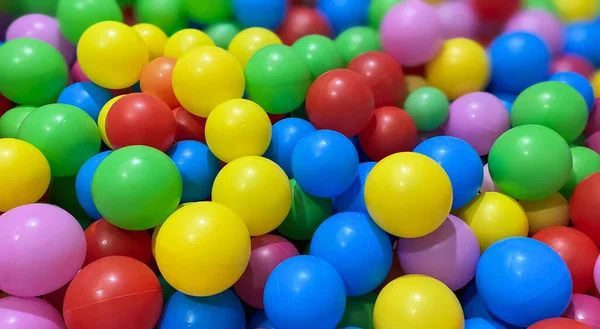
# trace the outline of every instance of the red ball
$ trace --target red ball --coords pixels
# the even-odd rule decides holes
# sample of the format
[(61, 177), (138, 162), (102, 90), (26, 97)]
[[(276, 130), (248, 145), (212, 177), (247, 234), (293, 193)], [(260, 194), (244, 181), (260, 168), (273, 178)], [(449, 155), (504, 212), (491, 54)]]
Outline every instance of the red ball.
[(87, 243), (87, 252), (84, 264), (86, 265), (104, 257), (113, 256), (127, 256), (138, 260), (149, 266), (152, 264), (152, 248), (151, 237), (148, 231), (130, 231), (119, 228), (111, 224), (103, 218), (91, 224), (85, 231), (85, 235)]
[(117, 100), (108, 113), (105, 126), (108, 139), (113, 147), (116, 149), (132, 145), (144, 145), (156, 148), (162, 151), (166, 151), (173, 143), (175, 138), (176, 128), (175, 119), (170, 108), (164, 102), (152, 95), (141, 93), (132, 93)]
[(176, 126), (176, 130), (175, 141), (192, 140), (199, 141), (206, 144), (205, 132), (206, 118), (199, 117), (194, 115), (182, 107), (178, 107), (172, 111), (175, 118)]
[(584, 131), (584, 135), (588, 136), (588, 137), (600, 130), (600, 98), (596, 98), (595, 101), (593, 110), (590, 113), (588, 119), (587, 124)]
[(314, 34), (326, 36), (331, 36), (331, 26), (325, 17), (315, 9), (310, 7), (297, 6), (291, 8), (284, 21), (277, 33), (284, 44), (290, 46), (297, 40), (305, 36)]
[(378, 161), (392, 154), (412, 150), (416, 140), (418, 131), (415, 122), (409, 114), (400, 108), (389, 106), (376, 109), (373, 116), (368, 124), (365, 128), (359, 135), (359, 141), (362, 148), (366, 155), (374, 161)]
[(576, 55), (570, 54), (566, 54), (559, 57), (552, 61), (551, 66), (551, 74), (559, 72), (574, 72), (579, 74), (587, 78), (591, 77), (594, 72), (594, 65), (587, 59), (583, 57)]
[(349, 64), (347, 68), (365, 77), (370, 85), (374, 94), (375, 108), (386, 106), (400, 106), (406, 96), (407, 91), (402, 67), (398, 64), (394, 58), (387, 54), (382, 52), (368, 52), (354, 58)]
[(581, 181), (575, 188), (570, 199), (570, 217), (575, 228), (589, 236), (597, 245), (600, 244), (600, 207), (597, 206), (600, 204), (600, 173), (594, 173)]
[(282, 120), (287, 117), (287, 114), (275, 114), (267, 113), (268, 116), (272, 125)]
[(179, 107), (180, 104), (174, 93), (172, 85), (172, 72), (177, 59), (168, 57), (160, 57), (153, 60), (145, 66), (141, 74), (140, 81), (140, 88), (143, 93), (152, 95), (158, 98), (164, 102), (172, 109)]
[(329, 129), (337, 131), (349, 137), (353, 136), (362, 131), (372, 117), (374, 110), (374, 96), (370, 86), (367, 80), (356, 72), (346, 69), (335, 69), (325, 73), (317, 78), (310, 87), (306, 99), (306, 113), (311, 123), (318, 129)]
[(505, 0), (501, 1), (495, 0), (470, 0), (470, 3), (478, 17), (484, 20), (498, 22), (504, 22), (510, 17), (519, 9), (521, 4), (519, 0)]
[(531, 237), (546, 244), (556, 251), (566, 263), (570, 271), (573, 282), (573, 293), (585, 293), (594, 286), (594, 278), (593, 274), (596, 261), (600, 253), (600, 251), (594, 241), (585, 234), (574, 228), (559, 226), (541, 230)]
[(162, 292), (158, 278), (146, 265), (132, 258), (121, 256), (110, 256), (98, 260), (83, 268), (75, 277), (67, 289), (64, 302), (63, 314), (67, 328), (72, 329), (152, 329), (157, 324), (162, 308)]
[(43, 296), (43, 299), (49, 303), (57, 310), (62, 314), (63, 310), (63, 305), (66, 292), (70, 283), (67, 283), (66, 285), (55, 291), (47, 294)]
[(546, 319), (538, 322), (528, 327), (528, 329), (592, 329), (591, 327), (585, 324), (578, 321), (572, 319), (562, 318), (552, 318), (550, 319)]

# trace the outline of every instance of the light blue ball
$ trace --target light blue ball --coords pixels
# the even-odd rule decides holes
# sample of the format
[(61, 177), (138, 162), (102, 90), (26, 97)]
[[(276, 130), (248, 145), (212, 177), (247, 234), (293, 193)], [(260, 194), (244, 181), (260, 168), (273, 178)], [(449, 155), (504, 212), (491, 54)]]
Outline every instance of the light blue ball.
[(245, 28), (250, 27), (260, 27), (272, 30), (277, 29), (283, 22), (288, 11), (288, 0), (233, 0), (233, 8), (234, 14), (238, 23)]
[(270, 329), (275, 329), (274, 327), (268, 319), (264, 310), (259, 309), (253, 314), (248, 322), (246, 329), (255, 329), (259, 328)]
[(294, 148), (303, 137), (312, 132), (316, 131), (315, 127), (308, 121), (298, 118), (286, 118), (275, 123), (272, 127), (272, 135), (270, 144), (264, 156), (278, 164), (285, 172), (289, 178), (293, 178), (291, 159)]
[(519, 327), (508, 324), (499, 319), (489, 312), (480, 296), (479, 295), (477, 289), (476, 281), (472, 280), (466, 287), (460, 299), (461, 306), (462, 306), (465, 319), (473, 319), (478, 318), (486, 321), (493, 326), (494, 329), (521, 329)]
[(498, 329), (492, 325), (492, 324), (485, 320), (480, 318), (473, 318), (475, 319), (470, 319), (465, 321), (464, 329)]
[(75, 185), (76, 196), (79, 203), (85, 212), (92, 218), (97, 220), (103, 217), (102, 216), (97, 209), (93, 201), (91, 189), (92, 179), (96, 170), (100, 164), (112, 151), (105, 151), (95, 155), (86, 161), (79, 170), (76, 178)]
[(370, 4), (370, 0), (319, 0), (317, 6), (318, 10), (324, 14), (328, 19), (336, 35), (351, 27), (360, 26), (367, 26), (367, 15)]
[(566, 26), (564, 30), (564, 37), (565, 43), (564, 52), (568, 54), (573, 54), (581, 56), (591, 61), (596, 67), (600, 66), (600, 42), (598, 42), (598, 37), (600, 34), (600, 20), (596, 20), (594, 21), (588, 21), (576, 22)]
[(577, 73), (573, 72), (557, 72), (550, 76), (549, 81), (555, 81), (564, 83), (572, 87), (579, 92), (584, 99), (588, 108), (589, 113), (593, 110), (595, 102), (594, 91), (590, 81), (583, 76)]
[(91, 82), (78, 82), (66, 87), (59, 96), (57, 103), (73, 105), (83, 110), (97, 122), (99, 113), (104, 105), (114, 97), (108, 90), (98, 86)]
[(333, 198), (332, 199), (334, 209), (338, 212), (356, 212), (369, 215), (364, 200), (364, 187), (366, 180), (366, 178), (372, 169), (376, 164), (376, 162), (367, 162), (359, 164), (358, 175), (350, 187), (343, 193)]

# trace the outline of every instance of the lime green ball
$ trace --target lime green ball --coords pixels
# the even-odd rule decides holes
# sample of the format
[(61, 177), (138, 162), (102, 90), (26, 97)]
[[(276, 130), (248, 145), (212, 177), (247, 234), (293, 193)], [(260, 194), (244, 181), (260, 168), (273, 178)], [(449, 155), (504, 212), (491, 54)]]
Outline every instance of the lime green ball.
[(529, 9), (533, 9), (542, 10), (555, 14), (557, 13), (556, 8), (552, 0), (524, 0), (523, 5), (524, 8)]
[(82, 34), (91, 26), (97, 23), (105, 21), (114, 21), (123, 22), (123, 17), (122, 12), (116, 0), (60, 0), (58, 4), (57, 17), (61, 31), (68, 41), (74, 44), (77, 44)]
[(493, 181), (500, 190), (513, 198), (525, 200), (538, 200), (546, 198), (559, 191), (567, 182), (570, 177), (573, 163), (570, 148), (564, 139), (552, 129), (539, 125), (524, 125), (510, 129), (499, 137), (491, 148), (488, 159), (488, 168)]
[(288, 46), (277, 44), (273, 44), (264, 47), (257, 51), (250, 59), (245, 67), (246, 91), (249, 99), (260, 105), (266, 112), (274, 114), (286, 114), (296, 109), (304, 102), (312, 80), (309, 68), (305, 63), (301, 56)]
[(349, 62), (356, 57), (364, 53), (372, 51), (381, 51), (382, 49), (379, 34), (374, 28), (368, 27), (352, 27), (341, 33), (335, 40), (335, 42), (346, 62)]
[(548, 81), (533, 85), (522, 92), (513, 103), (510, 116), (513, 127), (524, 125), (535, 124), (547, 127), (556, 131), (568, 142), (575, 140), (583, 131), (587, 123), (588, 113), (586, 102), (579, 92), (570, 86), (564, 83), (552, 81)]
[(227, 49), (232, 39), (241, 31), (240, 27), (236, 24), (232, 22), (223, 22), (221, 23), (214, 24), (206, 28), (205, 33), (214, 41), (215, 45), (224, 49)]
[(58, 97), (67, 84), (68, 78), (68, 69), (63, 57), (57, 49), (40, 40), (27, 38), (18, 38), (9, 41), (0, 47), (0, 93), (15, 103), (24, 105), (41, 106), (56, 101)]
[(404, 0), (372, 0), (368, 10), (368, 22), (371, 27), (378, 29), (385, 14), (395, 5)]
[(189, 18), (199, 23), (210, 24), (215, 23), (229, 19), (233, 14), (232, 0), (183, 0), (184, 11)]
[(76, 191), (76, 176), (69, 176), (67, 177), (53, 177), (48, 190), (49, 203), (56, 205), (69, 212), (73, 216), (77, 218), (84, 218), (89, 217), (78, 201)]
[(174, 162), (164, 153), (151, 147), (135, 145), (122, 148), (111, 153), (99, 165), (92, 179), (92, 198), (100, 214), (108, 221), (118, 227), (128, 230), (146, 230), (162, 224), (176, 209), (180, 202), (182, 194), (182, 178)]
[(24, 106), (18, 106), (12, 109), (11, 109), (1, 116), (0, 117), (0, 138), (17, 138), (18, 131), (24, 119), (33, 111), (37, 109), (36, 107)]
[(571, 147), (572, 161), (572, 168), (569, 179), (559, 192), (568, 200), (569, 200), (574, 189), (577, 184), (590, 175), (600, 171), (600, 155), (594, 151), (586, 147), (577, 146)]
[(158, 27), (168, 35), (171, 35), (178, 31), (187, 28), (187, 23), (186, 18), (183, 12), (182, 0), (138, 0), (134, 8), (134, 14), (137, 20), (142, 23), (146, 23), (154, 25)]
[(90, 158), (100, 151), (100, 132), (94, 120), (84, 111), (74, 106), (66, 104), (50, 104), (39, 108), (28, 115), (23, 121), (16, 138), (26, 141), (38, 148), (44, 155), (49, 163), (52, 176), (59, 177), (73, 176), (77, 174), (81, 166)]
[(372, 292), (361, 296), (348, 296), (346, 302), (346, 307), (342, 318), (338, 326), (339, 328), (346, 327), (355, 327), (365, 329), (374, 329), (373, 316), (374, 305), (378, 295)]
[(299, 39), (292, 45), (292, 49), (298, 53), (309, 67), (313, 79), (315, 79), (327, 71), (345, 67), (346, 65), (345, 61), (341, 53), (337, 47), (334, 41), (327, 37), (319, 35), (309, 35)]
[(419, 131), (431, 131), (441, 126), (446, 120), (449, 114), (449, 101), (445, 94), (437, 88), (429, 87), (424, 87), (416, 90), (409, 95), (404, 104), (404, 109), (414, 120)]

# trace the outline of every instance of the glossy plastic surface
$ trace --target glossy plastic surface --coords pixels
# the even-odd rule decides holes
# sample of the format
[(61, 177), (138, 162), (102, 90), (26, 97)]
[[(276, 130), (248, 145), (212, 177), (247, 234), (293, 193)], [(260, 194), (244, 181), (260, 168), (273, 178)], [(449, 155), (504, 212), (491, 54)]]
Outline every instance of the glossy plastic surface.
[(153, 261), (151, 246), (151, 237), (147, 231), (129, 231), (118, 228), (103, 219), (100, 219), (89, 226), (85, 231), (85, 235), (87, 243), (87, 252), (84, 264), (87, 265), (101, 258), (112, 256), (127, 256), (138, 260), (150, 267)]

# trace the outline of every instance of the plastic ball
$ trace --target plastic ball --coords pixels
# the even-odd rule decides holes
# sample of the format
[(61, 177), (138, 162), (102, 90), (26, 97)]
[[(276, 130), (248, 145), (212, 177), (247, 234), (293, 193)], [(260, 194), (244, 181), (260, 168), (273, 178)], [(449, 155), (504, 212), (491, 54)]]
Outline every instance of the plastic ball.
[(242, 66), (242, 68), (245, 68), (250, 58), (259, 50), (267, 45), (278, 44), (282, 44), (282, 42), (276, 34), (269, 30), (258, 27), (250, 27), (252, 28), (247, 28), (238, 33), (231, 41), (228, 47), (227, 51), (233, 55), (239, 62)]
[(218, 47), (225, 49), (227, 49), (229, 45), (235, 36), (239, 33), (241, 29), (237, 24), (230, 22), (221, 22), (208, 26), (204, 31), (215, 44)]
[(357, 26), (364, 26), (367, 22), (367, 16), (366, 14), (369, 7), (370, 0), (320, 0), (317, 4), (317, 9), (328, 19), (335, 34), (339, 34), (348, 29)]
[(247, 266), (251, 252), (250, 236), (244, 222), (236, 213), (225, 206), (214, 202), (198, 202), (182, 207), (173, 213), (161, 227), (156, 240), (155, 255), (159, 269), (169, 284), (179, 291), (191, 296), (211, 296), (222, 292), (229, 288), (241, 277)]
[(443, 92), (438, 89), (430, 87), (422, 87), (409, 94), (404, 104), (404, 109), (413, 119), (419, 131), (430, 131), (438, 128), (447, 120), (449, 113), (449, 103), (448, 99)]
[(571, 148), (572, 160), (573, 164), (571, 174), (565, 185), (561, 188), (560, 193), (564, 195), (568, 199), (570, 198), (574, 188), (585, 178), (594, 173), (600, 171), (600, 155), (587, 147), (576, 146)]
[(101, 137), (102, 141), (111, 149), (113, 149), (113, 147), (110, 143), (106, 134), (106, 119), (109, 111), (112, 107), (116, 101), (125, 96), (126, 95), (120, 95), (114, 97), (105, 104), (101, 109), (98, 115), (97, 122)]
[(265, 154), (265, 157), (271, 159), (273, 161), (284, 170), (288, 177), (293, 177), (291, 162), (293, 150), (301, 139), (308, 134), (316, 130), (314, 126), (307, 121), (297, 118), (286, 118), (272, 125), (272, 136), (270, 144)]
[(546, 319), (538, 322), (528, 327), (528, 329), (588, 329), (593, 328), (581, 322), (572, 319), (562, 318), (549, 318), (551, 319)]
[(382, 51), (381, 42), (376, 30), (372, 28), (359, 26), (350, 28), (341, 33), (335, 40), (336, 45), (346, 62), (352, 61), (355, 57), (368, 52), (377, 52)]
[(91, 82), (89, 78), (84, 74), (77, 60), (76, 59), (71, 68), (70, 76), (69, 77), (71, 82), (75, 83), (80, 82)]
[(162, 306), (162, 298), (161, 287), (158, 279), (151, 269), (139, 261), (132, 258), (121, 256), (110, 256), (98, 260), (87, 266), (77, 274), (68, 287), (64, 300), (63, 313), (67, 328), (98, 329), (113, 327), (117, 322), (120, 326), (128, 328), (153, 329), (159, 319)]
[(356, 57), (349, 63), (347, 68), (363, 76), (368, 82), (372, 89), (375, 102), (375, 108), (386, 106), (399, 106), (406, 96), (406, 89), (404, 78), (404, 74), (399, 64), (390, 56), (382, 52), (368, 52)]
[(232, 15), (232, 0), (182, 0), (182, 8), (184, 9), (184, 13), (191, 19), (200, 23), (212, 23), (224, 20), (228, 18)]
[(480, 19), (493, 22), (503, 22), (507, 20), (513, 13), (517, 11), (520, 5), (520, 0), (510, 0), (500, 3), (496, 1), (492, 0), (471, 0), (470, 3), (474, 10), (477, 14)]
[(398, 3), (403, 0), (372, 0), (370, 5), (368, 9), (368, 20), (369, 26), (374, 27), (372, 28), (378, 29), (380, 25), (383, 18), (388, 11)]
[[(597, 260), (595, 264), (594, 271), (594, 277), (595, 287), (598, 291), (598, 287), (600, 286), (600, 262)], [(599, 258), (600, 260), (600, 257)]]
[[(594, 103), (595, 101), (593, 88), (589, 81), (583, 76), (577, 73), (571, 72), (558, 72), (560, 73), (555, 73), (549, 77), (549, 81), (553, 81), (565, 83), (575, 89), (583, 98), (587, 106), (588, 111), (592, 111), (594, 107)], [(571, 99), (570, 102), (575, 103), (575, 101)], [(562, 96), (566, 98), (568, 96)]]
[(568, 54), (573, 54), (581, 56), (591, 61), (597, 67), (600, 63), (600, 48), (594, 36), (600, 33), (600, 23), (593, 21), (584, 21), (580, 22), (574, 23), (566, 26), (564, 31), (565, 35), (565, 45), (564, 52)]
[(471, 319), (465, 320), (465, 324), (464, 329), (496, 329), (496, 327), (489, 322), (483, 319), (479, 318), (473, 318)]
[(168, 35), (171, 35), (180, 30), (184, 29), (187, 25), (186, 17), (182, 8), (181, 1), (161, 0), (136, 0), (134, 8), (134, 16), (139, 21), (155, 25)]
[(294, 6), (289, 11), (283, 23), (277, 32), (283, 43), (290, 46), (303, 37), (311, 35), (319, 35), (329, 37), (331, 34), (331, 29), (330, 24), (324, 15), (313, 8), (300, 6)]
[(410, 114), (396, 107), (390, 106), (385, 106), (379, 108), (374, 111), (370, 121), (359, 134), (359, 139), (362, 149), (370, 159), (378, 161), (394, 153), (410, 151), (414, 146), (414, 142), (417, 137), (417, 127)]
[(206, 46), (214, 46), (215, 44), (207, 34), (197, 29), (183, 29), (173, 34), (167, 41), (164, 48), (164, 57), (180, 58), (186, 51), (197, 47)]
[(24, 119), (32, 112), (37, 109), (37, 107), (25, 106), (18, 106), (9, 110), (0, 116), (0, 138), (16, 138), (18, 134), (18, 131)]
[(403, 327), (429, 329), (445, 328), (450, 329), (462, 329), (464, 324), (463, 313), (459, 301), (450, 289), (441, 282), (433, 278), (421, 275), (406, 275), (391, 282), (382, 290), (376, 300), (373, 314), (374, 326), (378, 329), (390, 329)]
[(333, 40), (321, 35), (309, 35), (299, 39), (292, 44), (292, 49), (300, 55), (309, 68), (313, 79), (317, 78), (328, 71), (345, 67), (346, 65), (345, 61), (340, 51)]
[(156, 97), (164, 102), (172, 109), (179, 107), (180, 105), (173, 91), (172, 82), (172, 73), (177, 60), (169, 57), (158, 57), (150, 62), (143, 70), (140, 79), (140, 87), (142, 92)]
[(462, 296), (460, 297), (460, 301), (463, 308), (465, 319), (473, 319), (478, 318), (486, 321), (493, 326), (492, 329), (521, 329), (521, 327), (511, 325), (499, 319), (488, 310), (477, 290), (476, 280), (472, 280), (464, 290)]
[(252, 315), (248, 321), (247, 329), (248, 328), (270, 329), (275, 329), (271, 323), (268, 319), (264, 310), (260, 309), (255, 312)]
[(287, 14), (289, 5), (287, 0), (233, 0), (233, 10), (236, 20), (244, 27), (260, 27), (273, 30), (279, 27), (282, 23)]
[(0, 299), (0, 325), (5, 328), (24, 329), (28, 328), (45, 329), (64, 329), (64, 323), (61, 315), (52, 305), (45, 301), (38, 298), (24, 298), (8, 296)]
[(529, 233), (534, 234), (545, 229), (556, 226), (566, 226), (570, 223), (568, 201), (561, 193), (555, 193), (544, 199), (530, 201), (526, 200), (520, 200), (519, 202), (526, 214), (529, 225)]
[(358, 175), (350, 187), (343, 193), (333, 198), (332, 201), (335, 208), (338, 213), (343, 212), (355, 212), (368, 215), (364, 199), (364, 185), (369, 173), (376, 164), (376, 162), (367, 162), (359, 164), (359, 170)]
[(581, 294), (573, 294), (571, 302), (566, 310), (562, 316), (562, 317), (572, 319), (582, 323), (586, 324), (592, 328), (595, 329), (598, 327), (598, 323), (600, 323), (600, 315), (597, 310), (600, 310), (600, 299), (592, 296)]
[(58, 99), (57, 103), (72, 105), (81, 109), (87, 113), (97, 122), (98, 116), (103, 106), (113, 97), (110, 91), (98, 86), (91, 82), (78, 82), (69, 86), (63, 90)]
[[(333, 328), (338, 324), (344, 312), (346, 297), (344, 282), (333, 266), (318, 257), (310, 256), (297, 256), (285, 260), (273, 270), (266, 284), (264, 294), (264, 302), (266, 314), (275, 327), (283, 329), (324, 328)], [(304, 308), (309, 304), (312, 308)]]
[(75, 185), (77, 199), (79, 203), (88, 216), (89, 216), (96, 220), (100, 219), (102, 216), (98, 211), (93, 201), (91, 188), (93, 176), (98, 166), (112, 151), (105, 151), (95, 155), (86, 161), (80, 168), (76, 178)]
[(557, 12), (558, 16), (565, 22), (573, 22), (580, 21), (593, 20), (596, 16), (597, 12), (600, 8), (597, 1), (593, 0), (552, 0)]
[(600, 244), (600, 222), (597, 220), (598, 216), (598, 212), (593, 205), (600, 199), (600, 194), (598, 193), (600, 184), (600, 173), (595, 173), (584, 179), (576, 186), (570, 200), (570, 217), (575, 227), (582, 232), (586, 234), (596, 242), (596, 244)]
[[(211, 46), (193, 48), (179, 58), (172, 72), (172, 84), (175, 95), (183, 107), (193, 114), (206, 118), (215, 107), (224, 101), (241, 97), (244, 92), (244, 73), (240, 64), (232, 54), (220, 48)], [(197, 90), (202, 90), (201, 94)]]
[(89, 27), (97, 23), (107, 21), (112, 21), (123, 22), (123, 15), (119, 7), (118, 3), (114, 0), (59, 0), (56, 15), (62, 33), (70, 43), (77, 44), (84, 33)]
[(436, 8), (444, 39), (461, 38), (466, 38), (473, 39), (477, 36), (478, 19), (472, 7), (465, 1), (449, 1), (440, 3)]
[(594, 65), (587, 59), (578, 55), (565, 54), (553, 60), (551, 64), (551, 73), (566, 72), (573, 72), (581, 75), (587, 78), (592, 77), (594, 72)]
[[(343, 316), (337, 328), (355, 329), (359, 328), (370, 329), (374, 329), (373, 320), (373, 310), (377, 297), (376, 293), (371, 292), (361, 296), (348, 296), (346, 302), (346, 307)], [(353, 328), (349, 326), (354, 325)]]
[(600, 71), (597, 71), (591, 76), (590, 81), (593, 87), (595, 97), (600, 97)]
[(511, 17), (504, 27), (504, 32), (506, 33), (522, 31), (531, 33), (537, 36), (543, 41), (544, 41), (551, 54), (557, 54), (564, 48), (561, 22), (551, 13), (540, 10), (523, 10)]
[(205, 132), (206, 118), (199, 117), (192, 114), (188, 111), (182, 107), (178, 107), (172, 111), (175, 118), (176, 126), (175, 142), (189, 140), (193, 140), (201, 142), (206, 144)]
[(151, 24), (143, 23), (141, 24), (137, 24), (132, 27), (140, 36), (144, 41), (148, 48), (150, 61), (162, 56), (163, 55), (168, 38), (166, 34), (158, 27)]
[(89, 264), (101, 258), (112, 256), (125, 256), (133, 258), (149, 266), (150, 266), (153, 260), (151, 245), (151, 237), (147, 231), (129, 231), (118, 228), (103, 219), (101, 219), (91, 224), (85, 231), (85, 235), (87, 243), (87, 251), (84, 266)]

